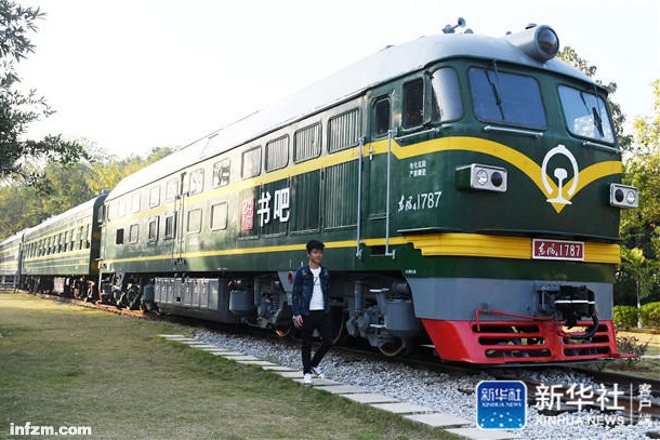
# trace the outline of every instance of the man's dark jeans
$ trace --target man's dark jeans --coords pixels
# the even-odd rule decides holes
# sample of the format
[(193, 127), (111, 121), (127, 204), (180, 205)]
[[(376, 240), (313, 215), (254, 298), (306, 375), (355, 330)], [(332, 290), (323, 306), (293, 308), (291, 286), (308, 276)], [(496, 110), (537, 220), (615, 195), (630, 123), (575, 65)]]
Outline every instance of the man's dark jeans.
[[(302, 335), (302, 350), (303, 372), (306, 374), (312, 372), (312, 368), (318, 366), (324, 356), (331, 347), (331, 330), (330, 315), (323, 310), (312, 310), (308, 316), (303, 316), (303, 323), (301, 331)], [(313, 343), (313, 335), (316, 328), (322, 339), (322, 343), (315, 353), (313, 358), (311, 358), (311, 351)]]

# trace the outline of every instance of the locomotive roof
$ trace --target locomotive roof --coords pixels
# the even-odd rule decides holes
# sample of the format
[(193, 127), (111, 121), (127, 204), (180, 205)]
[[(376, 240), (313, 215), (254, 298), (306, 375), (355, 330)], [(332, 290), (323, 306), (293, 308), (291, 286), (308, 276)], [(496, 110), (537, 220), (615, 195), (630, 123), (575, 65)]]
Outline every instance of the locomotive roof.
[(537, 69), (554, 72), (594, 84), (592, 80), (577, 69), (558, 59), (541, 62), (531, 57), (509, 41), (507, 36), (499, 38), (470, 34), (441, 34), (422, 38), (395, 46), (390, 46), (357, 62), (338, 72), (309, 86), (288, 98), (272, 106), (254, 113), (190, 144), (139, 171), (124, 178), (108, 196), (109, 200), (165, 177), (205, 159), (230, 149), (322, 109), (363, 93), (373, 86), (423, 68), (442, 59), (462, 57), (478, 58), (522, 65)]

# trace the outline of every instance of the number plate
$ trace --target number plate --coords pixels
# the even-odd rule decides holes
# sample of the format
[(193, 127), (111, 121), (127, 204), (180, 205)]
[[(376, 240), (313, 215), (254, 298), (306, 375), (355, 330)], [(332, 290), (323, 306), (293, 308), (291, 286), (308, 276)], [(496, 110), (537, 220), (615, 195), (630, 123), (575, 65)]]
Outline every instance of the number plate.
[(569, 241), (551, 240), (533, 239), (533, 259), (559, 260), (568, 261), (584, 261), (584, 242)]

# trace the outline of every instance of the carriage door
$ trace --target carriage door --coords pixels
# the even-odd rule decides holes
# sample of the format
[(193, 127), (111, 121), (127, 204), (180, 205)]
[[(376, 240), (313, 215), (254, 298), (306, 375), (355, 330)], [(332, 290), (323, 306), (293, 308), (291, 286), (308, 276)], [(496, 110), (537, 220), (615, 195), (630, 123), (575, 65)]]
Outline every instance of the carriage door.
[(370, 140), (364, 152), (365, 198), (364, 202), (367, 215), (365, 223), (366, 230), (364, 235), (371, 236), (385, 236), (386, 232), (387, 208), (386, 198), (387, 174), (387, 154), (375, 154), (376, 149), (382, 152), (382, 145), (387, 150), (388, 137), (392, 124), (392, 101), (389, 95), (384, 95), (373, 100), (370, 109)]
[(186, 189), (186, 182), (187, 172), (182, 172), (179, 177), (177, 194), (174, 205), (174, 214), (170, 221), (171, 222), (168, 226), (166, 218), (166, 231), (169, 226), (169, 233), (173, 238), (173, 242), (172, 261), (174, 269), (185, 269), (185, 261), (184, 257), (185, 251), (185, 224), (186, 204), (188, 196), (188, 192)]

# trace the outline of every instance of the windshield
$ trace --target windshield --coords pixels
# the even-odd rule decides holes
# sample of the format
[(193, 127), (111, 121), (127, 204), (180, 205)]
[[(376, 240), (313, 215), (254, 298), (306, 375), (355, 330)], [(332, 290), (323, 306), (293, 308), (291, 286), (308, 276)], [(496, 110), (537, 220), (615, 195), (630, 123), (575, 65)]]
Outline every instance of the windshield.
[(478, 119), (491, 122), (542, 129), (546, 128), (546, 119), (538, 83), (532, 77), (503, 72), (499, 72), (495, 69), (489, 69), (473, 67), (469, 69), (470, 88), (476, 115)]
[(579, 136), (610, 143), (614, 143), (614, 137), (606, 104), (603, 99), (593, 94), (565, 86), (559, 86), (559, 93), (568, 129), (572, 134)]

